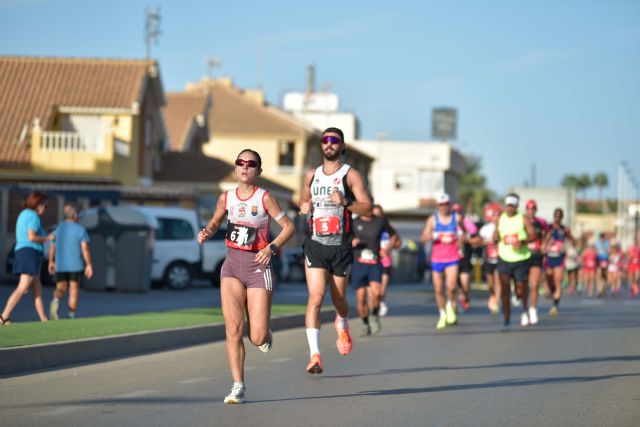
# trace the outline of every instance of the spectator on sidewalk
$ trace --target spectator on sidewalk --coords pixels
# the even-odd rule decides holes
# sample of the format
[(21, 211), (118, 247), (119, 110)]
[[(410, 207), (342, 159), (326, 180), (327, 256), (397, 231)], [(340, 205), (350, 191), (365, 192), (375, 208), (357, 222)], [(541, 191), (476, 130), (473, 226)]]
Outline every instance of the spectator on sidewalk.
[(45, 211), (47, 207), (47, 198), (43, 193), (35, 192), (27, 197), (23, 204), (24, 209), (20, 212), (16, 224), (16, 241), (13, 268), (13, 274), (20, 276), (16, 288), (7, 300), (4, 310), (0, 316), (0, 325), (10, 324), (10, 315), (15, 307), (31, 287), (33, 291), (35, 308), (40, 320), (44, 322), (48, 320), (44, 308), (42, 298), (42, 286), (39, 276), (42, 262), (44, 247), (44, 242), (54, 240), (54, 234), (47, 235), (41, 224), (40, 217)]
[(77, 308), (80, 283), (83, 275), (90, 279), (93, 274), (93, 269), (88, 245), (89, 239), (86, 229), (77, 223), (78, 216), (75, 206), (71, 204), (65, 204), (63, 212), (64, 216), (64, 221), (58, 225), (55, 231), (55, 244), (51, 245), (49, 257), (49, 273), (55, 274), (56, 286), (53, 299), (50, 304), (49, 317), (53, 320), (57, 320), (60, 299), (68, 292), (68, 318), (75, 318)]

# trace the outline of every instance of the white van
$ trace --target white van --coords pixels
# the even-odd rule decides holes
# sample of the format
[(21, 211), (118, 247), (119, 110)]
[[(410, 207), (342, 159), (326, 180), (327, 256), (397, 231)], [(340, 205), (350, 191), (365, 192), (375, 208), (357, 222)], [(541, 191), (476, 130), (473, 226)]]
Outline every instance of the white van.
[(167, 286), (174, 289), (184, 289), (188, 287), (194, 277), (203, 277), (211, 280), (214, 286), (220, 286), (220, 273), (227, 251), (224, 239), (227, 229), (220, 229), (215, 235), (202, 245), (197, 244), (197, 235), (202, 226), (195, 210), (176, 207), (157, 207), (135, 206), (142, 214), (154, 217), (158, 223), (155, 238), (155, 244), (151, 276), (153, 281), (161, 281)]

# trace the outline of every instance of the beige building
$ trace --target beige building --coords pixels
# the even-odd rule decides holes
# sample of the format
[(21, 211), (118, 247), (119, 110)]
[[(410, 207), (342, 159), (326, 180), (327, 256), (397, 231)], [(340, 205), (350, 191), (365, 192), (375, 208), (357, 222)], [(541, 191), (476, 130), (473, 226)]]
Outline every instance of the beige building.
[(421, 212), (420, 208), (433, 207), (438, 194), (446, 192), (455, 200), (458, 194), (458, 185), (460, 176), (464, 173), (464, 165), (462, 155), (448, 143), (421, 141), (359, 140), (349, 144), (375, 158), (370, 175), (370, 187), (375, 200), (387, 211), (404, 211), (417, 210)]
[(131, 186), (151, 184), (154, 171), (160, 168), (160, 159), (166, 137), (162, 111), (165, 100), (157, 63), (153, 61), (131, 60), (16, 57), (0, 57), (0, 165), (0, 181), (54, 181), (122, 184)]
[[(187, 85), (187, 93), (206, 93), (212, 96), (212, 105), (209, 112), (208, 121), (210, 136), (209, 141), (203, 147), (204, 153), (208, 156), (232, 163), (242, 149), (249, 148), (259, 152), (263, 162), (263, 177), (291, 190), (293, 194), (292, 200), (295, 204), (299, 197), (304, 176), (309, 167), (316, 167), (322, 163), (321, 141), (320, 132), (310, 125), (267, 103), (264, 98), (264, 92), (257, 90), (242, 90), (235, 87), (230, 79), (222, 78), (216, 80), (206, 79), (200, 82)], [(372, 159), (369, 155), (348, 145), (345, 161), (357, 168), (367, 177)]]

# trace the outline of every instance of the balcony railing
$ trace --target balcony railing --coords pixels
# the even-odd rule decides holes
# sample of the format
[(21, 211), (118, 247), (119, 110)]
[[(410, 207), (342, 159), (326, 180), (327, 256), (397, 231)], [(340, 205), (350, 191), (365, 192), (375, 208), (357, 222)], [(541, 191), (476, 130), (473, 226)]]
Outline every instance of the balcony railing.
[(42, 133), (41, 144), (41, 149), (44, 151), (55, 152), (73, 152), (98, 153), (102, 151), (104, 144), (99, 137), (85, 138), (77, 132), (63, 131), (46, 131)]

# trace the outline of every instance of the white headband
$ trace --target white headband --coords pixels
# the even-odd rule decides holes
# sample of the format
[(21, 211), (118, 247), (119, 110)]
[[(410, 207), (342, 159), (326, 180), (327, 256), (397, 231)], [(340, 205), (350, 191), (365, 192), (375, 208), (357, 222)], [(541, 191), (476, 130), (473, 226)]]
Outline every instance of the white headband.
[(505, 198), (505, 205), (510, 205), (515, 206), (517, 207), (519, 203), (519, 198), (515, 196), (510, 195)]

